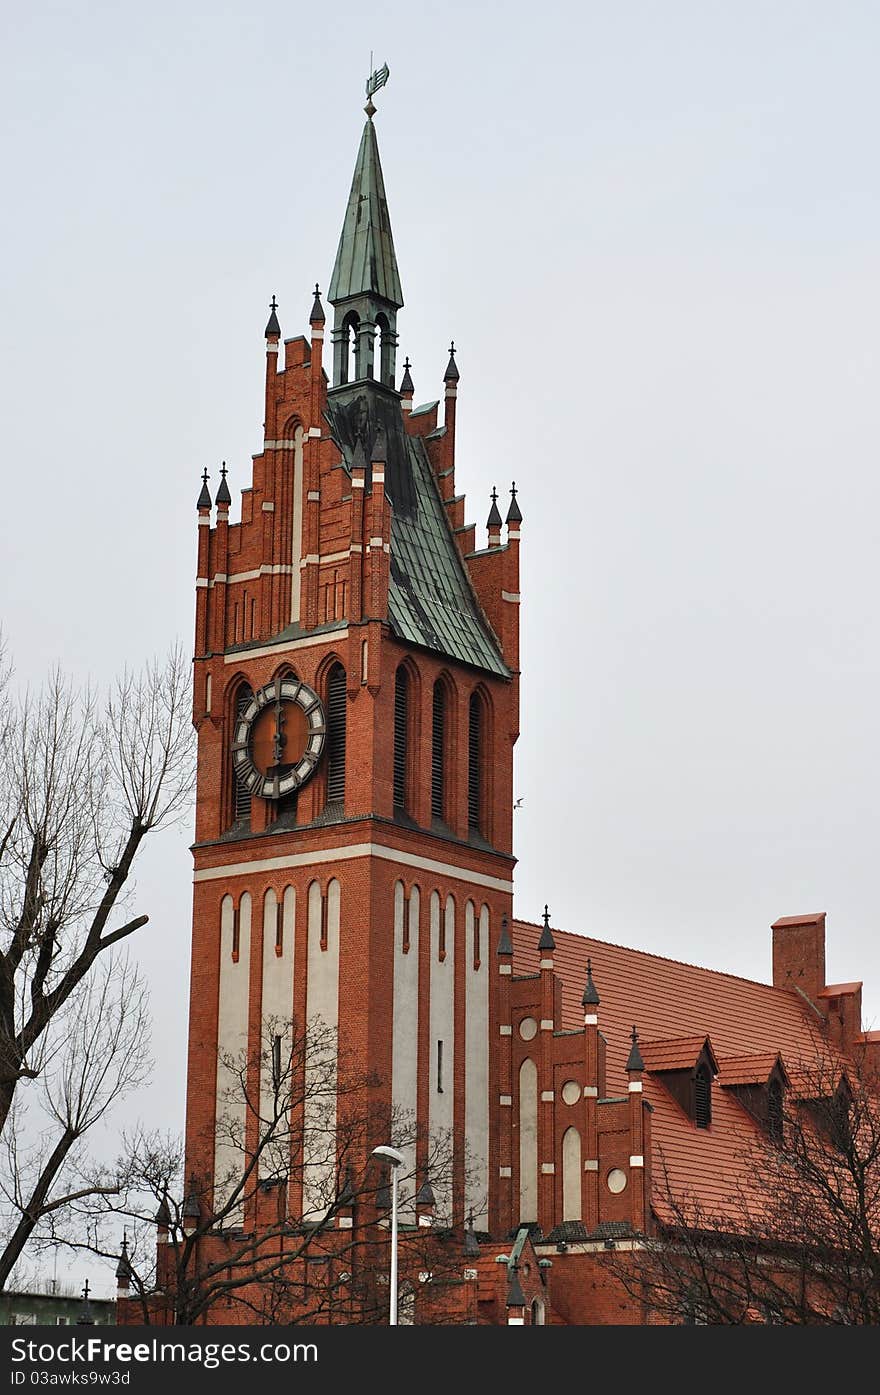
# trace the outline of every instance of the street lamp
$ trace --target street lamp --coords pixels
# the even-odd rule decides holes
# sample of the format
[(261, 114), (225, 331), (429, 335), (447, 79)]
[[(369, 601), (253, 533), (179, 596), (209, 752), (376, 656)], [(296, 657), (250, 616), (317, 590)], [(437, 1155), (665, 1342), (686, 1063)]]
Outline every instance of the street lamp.
[(392, 1200), (391, 1217), (391, 1252), (389, 1325), (398, 1325), (397, 1306), (397, 1254), (398, 1232), (398, 1171), (404, 1160), (403, 1154), (391, 1146), (381, 1145), (372, 1150), (372, 1155), (388, 1161), (391, 1166)]

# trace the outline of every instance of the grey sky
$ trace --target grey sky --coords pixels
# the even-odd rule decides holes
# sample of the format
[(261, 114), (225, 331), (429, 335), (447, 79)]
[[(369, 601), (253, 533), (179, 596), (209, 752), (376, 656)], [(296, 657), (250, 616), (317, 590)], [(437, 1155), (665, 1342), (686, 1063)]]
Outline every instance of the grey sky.
[[(450, 337), (461, 369), (457, 482), (481, 531), (492, 485), (519, 484), (523, 523), (522, 730), (516, 764), (517, 915), (534, 919), (548, 900), (553, 924), (755, 978), (769, 977), (769, 923), (781, 914), (827, 909), (829, 980), (865, 979), (865, 1018), (880, 1026), (877, 823), (880, 687), (876, 606), (880, 488), (877, 477), (880, 206), (877, 175), (879, 9), (871, 3), (787, 3), (376, 4), (44, 4), (4, 8), (0, 63), (5, 209), (1, 269), (4, 496), (0, 574), (3, 620), (21, 679), (37, 680), (51, 662), (99, 680), (193, 632), (198, 475), (227, 459), (234, 499), (261, 443), (264, 320), (274, 292), (285, 337), (307, 332), (312, 287), (329, 279), (358, 142), (370, 52), (392, 69), (376, 120), (406, 306), (398, 322), (420, 402), (440, 395)], [(154, 985), (159, 1076), (139, 1104), (157, 1124), (182, 1120), (191, 871), (187, 832), (167, 834), (141, 869), (137, 907), (152, 914), (138, 949)]]

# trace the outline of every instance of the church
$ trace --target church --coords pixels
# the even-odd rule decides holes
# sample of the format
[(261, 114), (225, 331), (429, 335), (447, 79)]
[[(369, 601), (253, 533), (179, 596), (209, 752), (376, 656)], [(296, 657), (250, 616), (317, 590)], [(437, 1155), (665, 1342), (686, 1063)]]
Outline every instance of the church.
[[(274, 297), (267, 324), (262, 443), (235, 510), (225, 466), (213, 498), (205, 475), (199, 504), (193, 713), (198, 745), (186, 1142), (191, 1232), (250, 1157), (255, 1185), (200, 1242), (221, 1268), (229, 1235), (299, 1233), (322, 1218), (326, 1254), (357, 1224), (371, 1230), (380, 1280), (388, 1264), (388, 1171), (368, 1194), (357, 1191), (374, 1146), (400, 1149), (400, 1236), (437, 1237), (447, 1281), (439, 1308), (426, 1296), (436, 1269), (425, 1261), (401, 1295), (401, 1321), (452, 1320), (504, 1324), (644, 1323), (652, 1316), (619, 1281), (615, 1267), (661, 1224), (671, 1188), (719, 1213), (742, 1180), (744, 1144), (770, 1129), (784, 1093), (795, 1088), (795, 1064), (829, 1036), (842, 1053), (880, 1050), (861, 1025), (860, 984), (825, 984), (825, 914), (786, 915), (772, 924), (773, 984), (763, 984), (592, 939), (576, 931), (518, 920), (514, 906), (512, 762), (519, 729), (520, 548), (528, 545), (528, 502), (512, 482), (489, 500), (485, 531), (470, 521), (455, 477), (459, 371), (453, 344), (435, 400), (416, 403), (410, 361), (398, 362), (398, 316), (404, 305), (370, 95), (327, 296), (316, 285), (306, 333), (284, 338)], [(298, 1025), (320, 1020), (334, 1045), (337, 1097), (329, 1105), (330, 1136), (346, 1123), (346, 1080), (368, 1081), (369, 1120), (342, 1162), (331, 1148), (292, 1165), (260, 1147), (260, 1120)], [(326, 1099), (319, 1124), (308, 1060), (296, 1105), (302, 1133), (329, 1127)], [(254, 1322), (239, 1290), (199, 1321)], [(170, 1286), (167, 1210), (158, 1216), (159, 1288)], [(124, 1261), (119, 1270), (121, 1320), (136, 1321)], [(445, 1165), (437, 1164), (437, 1139), (449, 1141)]]

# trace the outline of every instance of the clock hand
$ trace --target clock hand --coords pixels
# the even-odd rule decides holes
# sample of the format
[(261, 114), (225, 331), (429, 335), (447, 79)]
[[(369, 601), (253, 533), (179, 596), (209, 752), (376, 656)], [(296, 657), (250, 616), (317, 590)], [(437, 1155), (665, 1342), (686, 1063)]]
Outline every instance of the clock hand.
[(275, 700), (275, 732), (273, 742), (273, 758), (275, 765), (281, 765), (283, 749), (286, 743), (286, 738), (283, 732), (284, 720), (283, 705), (279, 697)]

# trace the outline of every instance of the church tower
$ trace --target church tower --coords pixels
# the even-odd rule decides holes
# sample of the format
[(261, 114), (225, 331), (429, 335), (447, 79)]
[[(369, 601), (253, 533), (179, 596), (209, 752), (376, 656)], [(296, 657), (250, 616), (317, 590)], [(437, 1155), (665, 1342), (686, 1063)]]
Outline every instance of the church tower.
[[(457, 1161), (453, 1183), (435, 1192), (437, 1221), (460, 1224), (472, 1210), (477, 1228), (494, 1228), (510, 1211), (491, 1115), (499, 1098), (499, 1061), (508, 1044), (495, 1007), (499, 944), (512, 914), (512, 758), (518, 731), (519, 510), (514, 489), (504, 525), (493, 493), (486, 546), (478, 546), (455, 481), (455, 428), (459, 374), (453, 345), (443, 377), (443, 400), (416, 406), (409, 359), (397, 381), (398, 317), (403, 298), (370, 100), (327, 297), (332, 313), (331, 353), (324, 368), (325, 309), (316, 286), (307, 335), (283, 340), (276, 300), (267, 323), (263, 442), (240, 492), (240, 517), (231, 522), (233, 473), (223, 469), (213, 502), (206, 476), (199, 501), (194, 696), (198, 764), (187, 1118), (187, 1167), (208, 1190), (232, 1162), (216, 1119), (229, 1082), (223, 1054), (259, 1050), (267, 1021), (305, 1023), (317, 1016), (336, 1030), (344, 1069), (374, 1073), (381, 1106), (409, 1112), (431, 1134), (452, 1133)], [(309, 1214), (308, 1178), (284, 1200), (291, 1217)], [(408, 1159), (422, 1175), (425, 1157)]]

